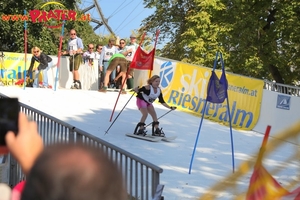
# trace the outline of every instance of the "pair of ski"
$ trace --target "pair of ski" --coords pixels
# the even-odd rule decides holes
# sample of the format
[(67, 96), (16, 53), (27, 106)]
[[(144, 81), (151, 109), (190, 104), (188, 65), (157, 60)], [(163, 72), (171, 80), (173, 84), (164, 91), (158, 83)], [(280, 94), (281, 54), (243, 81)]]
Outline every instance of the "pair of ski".
[(178, 136), (166, 137), (157, 136), (147, 135), (145, 136), (133, 134), (131, 133), (127, 133), (126, 136), (132, 137), (138, 139), (140, 139), (153, 142), (165, 141), (168, 142), (175, 140), (177, 137)]

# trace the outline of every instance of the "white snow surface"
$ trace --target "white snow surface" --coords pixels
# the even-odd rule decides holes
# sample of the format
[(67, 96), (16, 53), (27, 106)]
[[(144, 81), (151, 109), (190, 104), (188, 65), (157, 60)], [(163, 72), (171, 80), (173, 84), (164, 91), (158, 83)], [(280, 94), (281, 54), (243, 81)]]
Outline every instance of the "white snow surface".
[[(10, 97), (18, 97), (19, 101), (75, 126), (97, 137), (107, 141), (136, 155), (162, 168), (163, 172), (160, 177), (161, 184), (165, 185), (163, 195), (166, 200), (180, 200), (197, 199), (213, 185), (228, 175), (232, 173), (232, 159), (230, 135), (230, 131), (229, 127), (204, 119), (202, 126), (194, 159), (191, 174), (188, 173), (200, 121), (201, 118), (184, 112), (179, 110), (172, 111), (160, 119), (160, 124), (167, 136), (178, 136), (173, 142), (151, 142), (140, 140), (125, 136), (126, 133), (131, 133), (140, 119), (141, 115), (136, 105), (136, 97), (131, 98), (131, 94), (121, 95), (118, 102), (112, 121), (120, 112), (126, 103), (128, 103), (106, 135), (105, 132), (111, 124), (110, 119), (114, 105), (116, 101), (118, 93), (114, 92), (101, 93), (97, 91), (91, 91), (59, 89), (55, 91), (50, 89), (42, 89), (11, 87), (0, 87), (0, 93), (4, 94)], [(256, 155), (262, 142), (263, 134), (252, 132), (254, 131), (241, 131), (233, 129), (234, 153), (235, 168), (237, 169), (240, 163)], [(266, 168), (278, 167), (287, 168), (274, 176), (282, 184), (290, 181), (299, 171), (298, 167), (300, 163), (284, 163), (284, 160), (287, 156), (288, 152), (295, 150), (296, 145), (285, 142), (281, 148), (276, 149), (273, 154), (269, 156), (265, 163)], [(246, 192), (248, 187), (252, 169), (250, 169), (249, 173), (245, 176), (241, 178), (237, 185), (240, 189), (239, 192)], [(154, 104), (158, 117), (168, 112), (168, 109), (157, 103)], [(226, 191), (217, 199), (232, 199), (232, 193)], [(149, 114), (145, 124), (153, 122)], [(147, 126), (148, 133), (151, 133), (151, 126)]]

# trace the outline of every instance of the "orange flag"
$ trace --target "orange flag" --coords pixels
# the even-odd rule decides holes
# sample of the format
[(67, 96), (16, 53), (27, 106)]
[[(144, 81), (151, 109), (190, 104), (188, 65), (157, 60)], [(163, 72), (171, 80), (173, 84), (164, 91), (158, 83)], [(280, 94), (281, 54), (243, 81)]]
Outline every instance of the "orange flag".
[(255, 165), (253, 173), (251, 177), (249, 186), (246, 197), (246, 200), (269, 200), (284, 199), (299, 200), (300, 198), (300, 188), (297, 189), (292, 192), (287, 191), (287, 190), (280, 185), (264, 167), (262, 164), (262, 159), (266, 146), (271, 127), (269, 126), (268, 126), (265, 134), (263, 142), (261, 146), (259, 154)]

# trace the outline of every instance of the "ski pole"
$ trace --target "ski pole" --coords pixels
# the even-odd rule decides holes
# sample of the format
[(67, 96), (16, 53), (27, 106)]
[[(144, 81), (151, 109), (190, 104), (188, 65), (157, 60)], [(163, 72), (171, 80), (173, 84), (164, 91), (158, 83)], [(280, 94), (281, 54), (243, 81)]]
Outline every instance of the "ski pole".
[(129, 99), (123, 107), (120, 112), (116, 117), (109, 127), (105, 132), (105, 136), (106, 135), (114, 123), (120, 115), (126, 106), (132, 98), (134, 96), (135, 92), (135, 90)]
[[(170, 109), (170, 110), (158, 118), (158, 120), (166, 115), (172, 111), (174, 110), (172, 109)], [(152, 124), (152, 122), (147, 125), (144, 127), (147, 127)]]

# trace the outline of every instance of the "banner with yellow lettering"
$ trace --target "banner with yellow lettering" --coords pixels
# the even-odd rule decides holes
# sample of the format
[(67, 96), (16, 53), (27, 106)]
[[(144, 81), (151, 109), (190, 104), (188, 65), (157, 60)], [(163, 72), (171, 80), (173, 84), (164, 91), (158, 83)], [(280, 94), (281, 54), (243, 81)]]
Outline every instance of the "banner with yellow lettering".
[[(170, 104), (175, 105), (185, 111), (190, 112), (199, 116), (204, 112), (204, 117), (228, 125), (229, 121), (229, 118), (227, 110), (227, 102), (220, 104), (216, 104), (208, 102), (205, 111), (203, 110), (206, 99), (206, 95), (207, 85), (211, 74), (212, 68), (208, 68), (160, 58), (156, 58), (154, 64), (154, 69), (152, 74), (159, 74), (161, 78), (161, 86), (165, 101)], [(257, 122), (259, 117), (262, 98), (263, 86), (263, 80), (255, 79), (229, 73), (226, 74), (228, 82), (228, 87), (229, 111), (232, 119), (231, 120), (233, 127), (247, 130), (251, 130)], [(221, 71), (215, 71), (218, 77), (221, 75)]]

